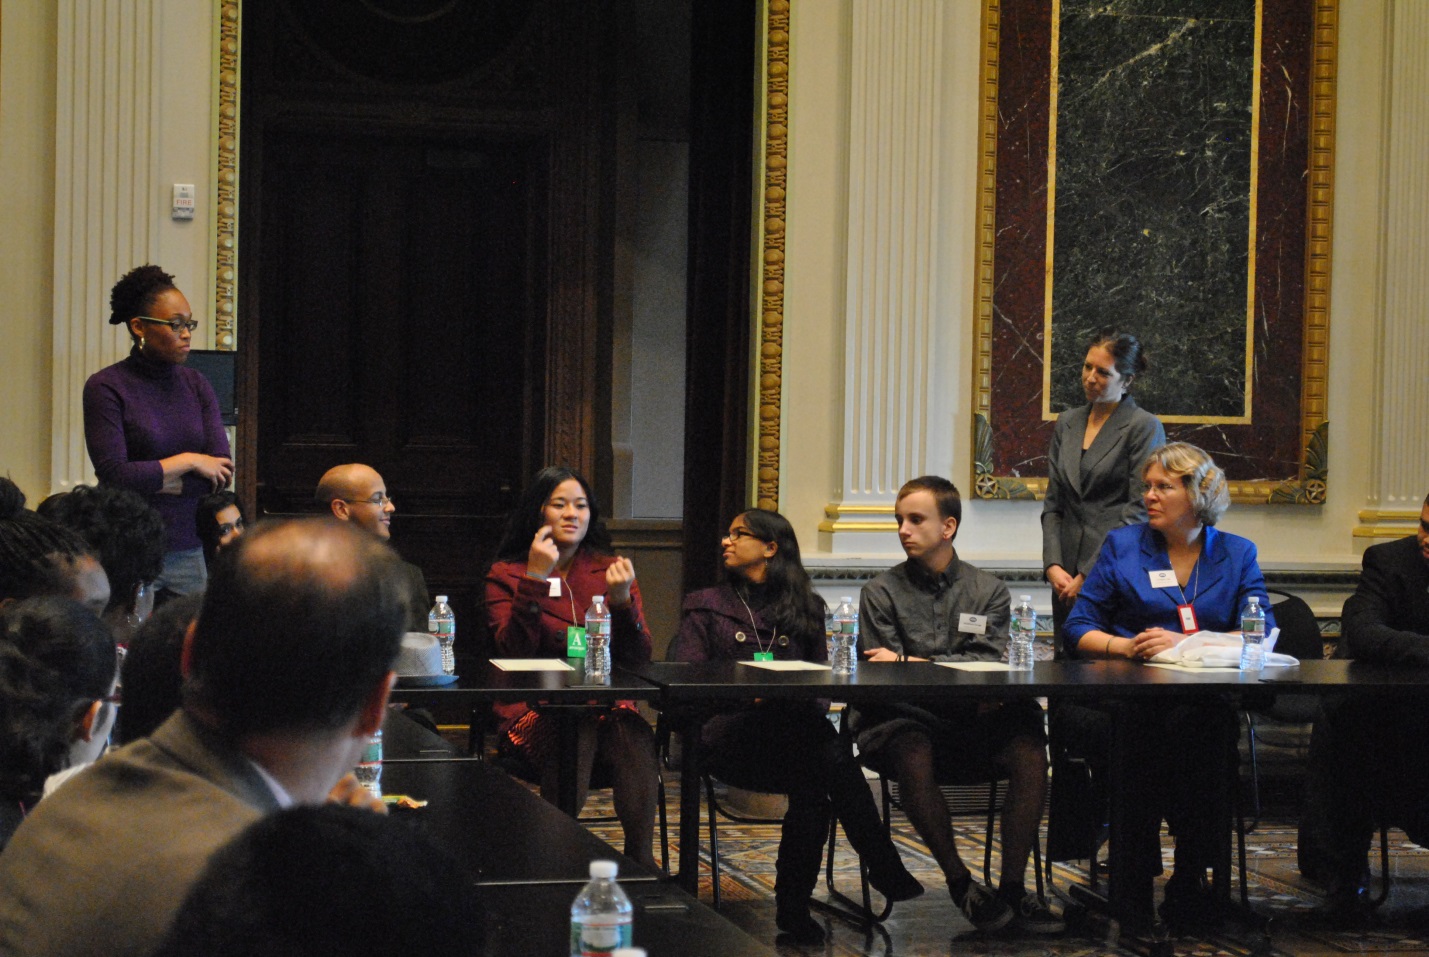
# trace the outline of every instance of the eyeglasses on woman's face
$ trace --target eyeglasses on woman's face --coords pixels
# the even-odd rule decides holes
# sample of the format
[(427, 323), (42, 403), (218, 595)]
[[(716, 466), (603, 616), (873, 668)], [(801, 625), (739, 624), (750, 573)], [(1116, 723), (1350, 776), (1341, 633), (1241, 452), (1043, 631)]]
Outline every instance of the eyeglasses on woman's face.
[(177, 335), (187, 332), (191, 334), (199, 325), (198, 320), (188, 319), (161, 319), (143, 316), (137, 317), (143, 322), (167, 326)]
[(762, 541), (755, 532), (745, 527), (740, 526), (730, 529), (722, 538), (733, 543), (745, 538), (749, 538)]

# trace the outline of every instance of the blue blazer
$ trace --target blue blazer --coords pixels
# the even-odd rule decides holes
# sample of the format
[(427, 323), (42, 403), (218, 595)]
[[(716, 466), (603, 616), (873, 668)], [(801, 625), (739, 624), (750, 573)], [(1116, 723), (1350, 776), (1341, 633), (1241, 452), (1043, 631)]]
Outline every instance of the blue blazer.
[(1066, 651), (1073, 656), (1082, 635), (1094, 630), (1128, 638), (1154, 626), (1177, 632), (1182, 630), (1177, 608), (1184, 598), (1190, 600), (1201, 630), (1236, 633), (1240, 629), (1239, 612), (1250, 596), (1258, 596), (1265, 612), (1267, 634), (1274, 624), (1255, 545), (1247, 539), (1209, 527), (1205, 528), (1202, 554), (1185, 589), (1152, 587), (1149, 572), (1172, 568), (1162, 535), (1146, 524), (1112, 529), (1065, 625)]

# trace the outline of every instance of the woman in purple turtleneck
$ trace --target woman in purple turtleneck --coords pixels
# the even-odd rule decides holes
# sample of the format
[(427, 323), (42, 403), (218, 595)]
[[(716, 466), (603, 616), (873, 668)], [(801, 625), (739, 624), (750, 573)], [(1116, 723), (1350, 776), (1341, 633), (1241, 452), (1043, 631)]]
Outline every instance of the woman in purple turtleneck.
[(204, 375), (185, 367), (195, 326), (190, 306), (169, 275), (156, 265), (133, 268), (112, 289), (110, 325), (126, 324), (133, 344), (128, 357), (90, 376), (83, 390), (85, 440), (100, 483), (124, 487), (144, 495), (165, 520), (167, 539), (164, 567), (156, 586), (181, 595), (201, 590), (207, 580), (200, 541), (196, 528), (196, 506), (200, 497), (228, 485), (232, 474), (230, 448), (213, 391)]

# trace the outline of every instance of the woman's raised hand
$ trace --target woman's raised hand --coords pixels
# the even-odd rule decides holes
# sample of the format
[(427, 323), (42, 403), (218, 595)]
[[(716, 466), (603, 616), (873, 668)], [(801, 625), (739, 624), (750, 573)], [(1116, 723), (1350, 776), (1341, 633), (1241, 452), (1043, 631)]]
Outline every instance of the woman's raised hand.
[(607, 603), (612, 607), (627, 608), (631, 602), (631, 587), (636, 577), (632, 562), (628, 558), (618, 557), (606, 568)]
[(537, 532), (533, 539), (528, 555), (526, 574), (532, 578), (547, 579), (555, 569), (559, 560), (559, 551), (553, 539), (553, 528), (549, 525), (543, 525)]

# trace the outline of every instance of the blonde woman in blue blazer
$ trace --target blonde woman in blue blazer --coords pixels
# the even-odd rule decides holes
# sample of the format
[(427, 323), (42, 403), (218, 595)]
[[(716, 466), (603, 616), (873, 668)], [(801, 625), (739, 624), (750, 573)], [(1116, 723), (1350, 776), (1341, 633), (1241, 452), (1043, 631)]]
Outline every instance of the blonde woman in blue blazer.
[(1060, 650), (1064, 637), (1065, 620), (1096, 560), (1107, 533), (1115, 528), (1145, 522), (1147, 515), (1141, 496), (1141, 467), (1152, 451), (1166, 444), (1164, 428), (1155, 416), (1139, 407), (1129, 393), (1132, 383), (1148, 366), (1139, 341), (1131, 334), (1105, 331), (1097, 335), (1088, 348), (1082, 368), (1082, 383), (1088, 404), (1064, 410), (1056, 422), (1048, 457), (1048, 480), (1042, 516), (1044, 576), (1052, 587), (1056, 645)]
[[(1121, 658), (1144, 662), (1197, 631), (1239, 632), (1239, 612), (1251, 596), (1259, 598), (1269, 628), (1275, 626), (1253, 542), (1214, 527), (1229, 505), (1228, 480), (1206, 452), (1186, 443), (1172, 443), (1152, 453), (1141, 471), (1148, 517), (1145, 524), (1110, 531), (1094, 569), (1066, 623), (1066, 649), (1079, 659)], [(1233, 753), (1238, 728), (1230, 704), (1213, 696), (1139, 702), (1120, 712), (1126, 749), (1136, 756), (1124, 792), (1134, 796), (1123, 809), (1123, 833), (1135, 852), (1130, 873), (1121, 875), (1132, 898), (1149, 907), (1154, 876), (1161, 871), (1160, 822), (1164, 816), (1176, 838), (1174, 873), (1167, 883), (1160, 916), (1175, 928), (1190, 930), (1213, 919), (1217, 910), (1205, 876), (1218, 854), (1220, 829), (1230, 814), (1225, 771)], [(1085, 720), (1072, 732), (1083, 737), (1068, 746), (1098, 764), (1094, 750), (1108, 746), (1111, 716), (1103, 714), (1100, 728)]]

